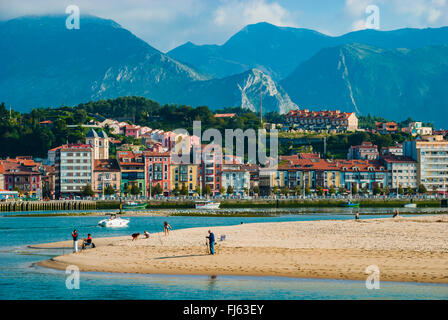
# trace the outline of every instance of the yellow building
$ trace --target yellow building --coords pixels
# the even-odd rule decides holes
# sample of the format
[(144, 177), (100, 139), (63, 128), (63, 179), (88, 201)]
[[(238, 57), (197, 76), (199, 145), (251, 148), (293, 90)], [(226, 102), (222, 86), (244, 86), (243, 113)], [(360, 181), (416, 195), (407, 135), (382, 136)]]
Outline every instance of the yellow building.
[(171, 191), (176, 190), (176, 186), (180, 191), (184, 186), (188, 189), (189, 194), (193, 194), (198, 186), (198, 166), (195, 164), (171, 164), (171, 181), (170, 185), (171, 187)]

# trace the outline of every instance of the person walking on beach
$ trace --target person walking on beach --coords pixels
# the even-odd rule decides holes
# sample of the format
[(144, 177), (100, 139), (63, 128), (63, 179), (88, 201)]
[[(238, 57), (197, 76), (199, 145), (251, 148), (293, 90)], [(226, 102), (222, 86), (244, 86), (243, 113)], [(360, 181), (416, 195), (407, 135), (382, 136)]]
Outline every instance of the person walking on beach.
[(150, 236), (149, 232), (145, 230), (144, 232), (145, 238), (149, 238)]
[(355, 220), (359, 220), (359, 211), (357, 211), (355, 215)]
[(74, 229), (74, 231), (72, 233), (73, 242), (74, 248), (74, 252), (78, 252), (78, 234), (76, 229)]
[(393, 217), (394, 218), (399, 217), (399, 213), (397, 209), (396, 209), (394, 214)]
[(211, 230), (208, 230), (209, 236), (206, 236), (207, 239), (209, 239), (210, 254), (213, 255), (214, 255), (215, 251), (214, 253), (215, 238), (214, 233), (211, 232)]
[(168, 223), (166, 220), (164, 223), (164, 234), (166, 237), (169, 233), (170, 228), (172, 231), (172, 228)]

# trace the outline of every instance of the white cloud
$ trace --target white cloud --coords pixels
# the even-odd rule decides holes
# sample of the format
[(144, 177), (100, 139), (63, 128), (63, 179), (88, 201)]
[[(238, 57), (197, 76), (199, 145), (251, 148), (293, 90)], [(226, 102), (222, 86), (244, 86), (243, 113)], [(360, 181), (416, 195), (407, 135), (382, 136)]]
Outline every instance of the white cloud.
[(398, 14), (407, 15), (410, 21), (416, 25), (420, 25), (422, 26), (438, 22), (443, 18), (447, 21), (448, 9), (447, 0), (415, 0), (411, 1), (401, 0), (394, 0), (395, 8)]
[(366, 29), (366, 24), (364, 19), (360, 19), (355, 21), (354, 21), (352, 25), (352, 31), (357, 31), (361, 30)]
[(289, 11), (276, 2), (269, 2), (265, 0), (251, 0), (247, 1), (241, 0), (231, 0), (229, 1), (224, 1), (214, 12), (214, 23), (219, 26), (224, 27), (240, 28), (246, 25), (261, 22), (268, 22), (278, 26), (298, 26), (292, 15)]

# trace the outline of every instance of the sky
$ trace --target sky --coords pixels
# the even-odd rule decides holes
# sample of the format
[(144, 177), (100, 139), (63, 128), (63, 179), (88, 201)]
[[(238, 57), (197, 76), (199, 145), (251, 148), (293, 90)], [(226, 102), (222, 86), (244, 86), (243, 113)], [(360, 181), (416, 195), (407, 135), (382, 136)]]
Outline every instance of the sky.
[(420, 28), (448, 26), (448, 0), (247, 0), (89, 0), (0, 0), (0, 20), (6, 20), (25, 15), (65, 14), (66, 7), (70, 5), (78, 5), (81, 15), (89, 14), (113, 20), (161, 51), (166, 52), (188, 41), (198, 44), (221, 44), (246, 25), (261, 22), (267, 22), (280, 26), (296, 27), (313, 29), (326, 34), (336, 36), (352, 31), (366, 28), (373, 11), (365, 12), (369, 6), (374, 5), (378, 8), (378, 18), (375, 27), (381, 30), (390, 30), (408, 27)]

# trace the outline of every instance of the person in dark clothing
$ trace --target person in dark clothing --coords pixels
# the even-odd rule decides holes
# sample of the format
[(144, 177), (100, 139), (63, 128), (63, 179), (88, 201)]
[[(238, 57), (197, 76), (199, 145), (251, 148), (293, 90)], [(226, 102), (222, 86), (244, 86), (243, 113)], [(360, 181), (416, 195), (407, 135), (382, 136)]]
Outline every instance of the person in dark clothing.
[(359, 211), (357, 211), (355, 215), (355, 220), (359, 220)]
[(215, 251), (214, 253), (215, 238), (214, 233), (212, 233), (209, 229), (208, 234), (209, 232), (209, 236), (206, 236), (207, 239), (209, 239), (210, 253), (212, 255), (214, 255)]

